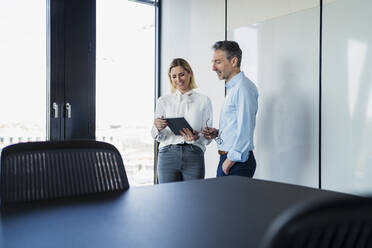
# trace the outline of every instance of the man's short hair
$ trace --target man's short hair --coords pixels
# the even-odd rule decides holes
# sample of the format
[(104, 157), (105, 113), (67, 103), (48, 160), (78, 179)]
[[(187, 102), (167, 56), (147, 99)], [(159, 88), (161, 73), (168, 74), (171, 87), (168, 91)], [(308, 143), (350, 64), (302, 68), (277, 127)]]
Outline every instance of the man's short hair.
[(214, 44), (212, 48), (216, 51), (217, 50), (221, 50), (226, 52), (227, 56), (227, 57), (230, 61), (233, 57), (237, 57), (238, 60), (237, 65), (240, 68), (242, 56), (242, 51), (239, 46), (237, 42), (233, 41), (223, 40), (225, 41), (219, 41)]

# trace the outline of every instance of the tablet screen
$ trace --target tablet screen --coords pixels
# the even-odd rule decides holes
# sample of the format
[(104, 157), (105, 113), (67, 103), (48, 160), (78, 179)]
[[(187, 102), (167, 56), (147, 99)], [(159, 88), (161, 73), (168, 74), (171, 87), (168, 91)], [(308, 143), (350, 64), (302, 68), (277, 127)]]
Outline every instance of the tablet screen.
[(188, 128), (192, 133), (193, 131), (193, 130), (189, 123), (186, 121), (184, 117), (181, 117), (177, 118), (165, 118), (164, 121), (165, 119), (168, 123), (169, 128), (170, 128), (175, 135), (181, 135), (179, 132), (179, 130), (181, 130), (184, 128)]

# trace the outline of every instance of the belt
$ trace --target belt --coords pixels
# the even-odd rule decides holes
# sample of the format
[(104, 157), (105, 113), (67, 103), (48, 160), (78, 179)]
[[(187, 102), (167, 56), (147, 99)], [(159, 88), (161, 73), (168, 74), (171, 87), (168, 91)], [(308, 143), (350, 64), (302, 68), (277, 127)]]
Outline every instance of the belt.
[[(225, 155), (229, 153), (225, 151), (224, 151), (218, 150), (218, 154), (221, 155)], [(253, 155), (253, 151), (249, 151), (249, 154), (252, 155)]]
[(225, 151), (224, 151), (218, 150), (218, 154), (221, 155), (225, 155), (229, 153)]
[(192, 144), (184, 143), (179, 143), (175, 145), (180, 146), (187, 146)]

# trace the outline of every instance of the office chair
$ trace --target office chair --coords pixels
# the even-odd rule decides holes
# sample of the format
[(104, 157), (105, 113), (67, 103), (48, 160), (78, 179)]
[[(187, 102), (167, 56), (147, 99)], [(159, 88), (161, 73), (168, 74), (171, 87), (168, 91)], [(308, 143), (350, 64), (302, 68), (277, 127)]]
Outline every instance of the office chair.
[(267, 231), (261, 243), (261, 248), (300, 248), (304, 247), (309, 248), (321, 248), (325, 247), (340, 248), (365, 248), (372, 247), (372, 198), (367, 198), (346, 196), (326, 200), (307, 202), (295, 206), (289, 209), (279, 216), (272, 224)]
[(20, 143), (8, 146), (3, 149), (1, 153), (1, 187), (0, 191), (2, 203), (15, 203), (58, 198), (62, 198), (106, 192), (122, 191), (128, 189), (129, 185), (123, 162), (120, 154), (116, 148), (112, 145), (107, 143), (91, 140), (73, 140), (69, 141), (53, 141)]

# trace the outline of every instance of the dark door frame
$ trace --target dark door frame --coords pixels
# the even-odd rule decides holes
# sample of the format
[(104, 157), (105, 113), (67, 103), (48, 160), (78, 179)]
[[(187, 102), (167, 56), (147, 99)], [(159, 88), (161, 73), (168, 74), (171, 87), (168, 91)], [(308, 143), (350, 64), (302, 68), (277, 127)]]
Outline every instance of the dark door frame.
[(47, 97), (47, 140), (95, 139), (95, 91), (96, 31), (96, 0), (47, 0), (47, 7)]

